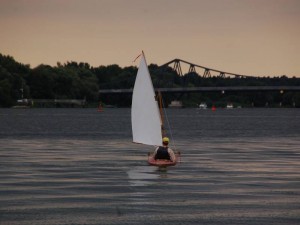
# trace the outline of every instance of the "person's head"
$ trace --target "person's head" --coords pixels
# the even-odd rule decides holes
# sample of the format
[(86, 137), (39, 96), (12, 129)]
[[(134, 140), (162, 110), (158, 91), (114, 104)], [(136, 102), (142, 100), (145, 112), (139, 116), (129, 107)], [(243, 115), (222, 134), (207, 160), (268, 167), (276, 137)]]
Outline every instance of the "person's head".
[(162, 140), (163, 145), (168, 145), (169, 143), (169, 138), (168, 137), (164, 137)]

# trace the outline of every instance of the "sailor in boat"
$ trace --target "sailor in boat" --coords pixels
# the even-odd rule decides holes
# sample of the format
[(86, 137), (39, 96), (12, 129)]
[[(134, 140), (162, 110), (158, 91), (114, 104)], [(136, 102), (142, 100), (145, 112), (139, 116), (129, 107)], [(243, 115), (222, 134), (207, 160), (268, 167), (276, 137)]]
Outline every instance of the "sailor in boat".
[(156, 160), (165, 160), (175, 162), (176, 160), (175, 154), (174, 153), (172, 149), (168, 147), (169, 142), (169, 138), (168, 137), (164, 137), (162, 140), (162, 142), (163, 146), (160, 146), (156, 148), (154, 152), (153, 157)]

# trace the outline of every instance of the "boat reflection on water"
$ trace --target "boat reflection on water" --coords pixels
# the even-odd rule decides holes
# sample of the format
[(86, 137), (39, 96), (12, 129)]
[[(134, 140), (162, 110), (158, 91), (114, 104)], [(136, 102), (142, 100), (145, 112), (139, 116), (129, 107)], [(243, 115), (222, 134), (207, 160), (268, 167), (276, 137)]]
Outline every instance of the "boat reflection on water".
[(154, 180), (159, 178), (159, 175), (154, 173), (155, 169), (155, 167), (145, 166), (137, 166), (127, 171), (127, 173), (129, 180), (131, 186), (144, 186), (152, 184)]
[(127, 173), (129, 180), (131, 186), (143, 186), (154, 185), (161, 182), (159, 180), (164, 179), (168, 178), (168, 168), (166, 167), (161, 167), (143, 166), (137, 166), (127, 171)]

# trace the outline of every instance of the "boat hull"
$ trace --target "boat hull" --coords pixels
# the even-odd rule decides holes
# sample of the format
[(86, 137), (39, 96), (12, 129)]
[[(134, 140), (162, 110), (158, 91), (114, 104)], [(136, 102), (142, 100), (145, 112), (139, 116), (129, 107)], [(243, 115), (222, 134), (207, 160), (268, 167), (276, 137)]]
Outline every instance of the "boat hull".
[(179, 161), (180, 157), (180, 153), (176, 153), (175, 155), (176, 159), (174, 162), (169, 160), (158, 160), (160, 159), (156, 160), (154, 159), (153, 154), (149, 154), (148, 159), (148, 164), (152, 166), (162, 167), (175, 166)]

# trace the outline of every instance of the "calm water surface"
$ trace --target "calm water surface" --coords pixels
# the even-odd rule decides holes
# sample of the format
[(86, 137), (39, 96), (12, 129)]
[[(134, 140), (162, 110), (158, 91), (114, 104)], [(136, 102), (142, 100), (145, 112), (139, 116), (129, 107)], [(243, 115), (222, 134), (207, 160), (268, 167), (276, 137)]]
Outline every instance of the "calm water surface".
[(230, 110), (220, 109), (214, 112), (210, 110), (185, 109), (167, 110), (168, 116), (174, 140), (171, 147), (181, 151), (181, 163), (174, 167), (166, 169), (160, 169), (146, 165), (147, 153), (153, 148), (131, 143), (130, 109), (107, 109), (100, 113), (93, 109), (0, 109), (0, 224), (6, 225), (41, 224), (45, 225), (70, 224), (234, 224), (265, 224), (295, 225), (300, 223), (300, 109), (236, 109)]

